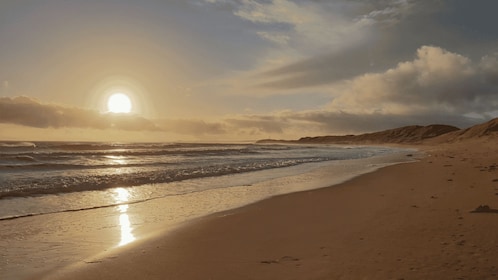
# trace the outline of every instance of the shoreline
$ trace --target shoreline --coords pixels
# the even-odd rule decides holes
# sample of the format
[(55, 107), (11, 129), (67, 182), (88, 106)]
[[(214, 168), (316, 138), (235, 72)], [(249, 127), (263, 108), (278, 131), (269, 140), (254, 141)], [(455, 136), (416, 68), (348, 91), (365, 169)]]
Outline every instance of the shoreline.
[[(290, 155), (275, 155), (277, 159), (272, 162), (272, 158), (264, 159), (264, 164), (258, 163), (259, 157), (255, 160), (249, 156), (246, 164), (241, 164), (244, 168), (239, 169), (233, 168), (234, 164), (229, 164), (228, 168), (233, 170), (223, 170), (224, 162), (216, 168), (208, 166), (209, 172), (198, 166), (186, 171), (191, 177), (183, 178), (182, 176), (176, 177), (183, 168), (172, 168), (171, 175), (157, 177), (175, 177), (171, 181), (142, 184), (140, 180), (131, 186), (121, 184), (117, 181), (110, 187), (96, 189), (93, 185), (92, 180), (98, 183), (103, 174), (91, 179), (92, 175), (88, 175), (88, 181), (72, 191), (71, 185), (65, 185), (59, 182), (60, 186), (52, 188), (48, 188), (40, 193), (30, 194), (29, 187), (27, 192), (19, 191), (4, 192), (0, 197), (0, 221), (4, 220), (69, 211), (75, 211), (88, 210), (103, 207), (111, 207), (121, 204), (139, 203), (153, 199), (159, 199), (166, 196), (178, 195), (213, 188), (223, 188), (241, 185), (249, 185), (276, 177), (303, 173), (321, 164), (323, 165), (350, 157), (354, 158), (362, 152), (355, 149), (347, 149), (342, 146), (336, 148), (327, 145), (325, 153), (307, 158), (302, 158), (298, 152), (285, 161), (285, 157)], [(383, 147), (367, 147), (365, 153), (384, 154)], [(260, 150), (264, 151), (261, 155), (266, 153), (266, 148), (251, 148), (247, 151), (250, 155), (254, 152), (260, 156)], [(98, 171), (111, 176), (120, 172), (111, 168)], [(123, 174), (123, 181), (133, 181), (137, 174), (129, 176)], [(269, 148), (268, 154), (287, 150)], [(118, 188), (125, 188), (129, 193), (115, 193)], [(226, 178), (231, 177), (224, 181), (220, 179), (216, 182), (210, 178)], [(240, 180), (241, 174), (252, 174)], [(81, 172), (76, 170), (76, 174), (84, 173), (87, 169), (83, 168)], [(312, 149), (305, 146), (308, 152), (314, 153)], [(67, 181), (72, 180), (72, 175), (67, 175)], [(336, 159), (330, 159), (338, 154), (342, 154)], [(284, 174), (281, 170), (290, 170), (295, 169)], [(210, 181), (213, 185), (198, 181)], [(281, 162), (282, 166), (275, 165), (275, 162)], [(158, 167), (157, 173), (161, 174), (162, 170)], [(209, 173), (217, 169), (219, 173)], [(187, 163), (187, 166), (194, 166), (194, 164)], [(148, 177), (148, 172), (141, 177)], [(79, 181), (81, 176), (73, 179)], [(356, 150), (352, 155), (350, 150)], [(29, 178), (35, 178), (32, 173)], [(277, 158), (284, 156), (281, 161)], [(3, 188), (10, 189), (2, 184)], [(363, 149), (360, 145), (357, 149)], [(246, 169), (247, 165), (252, 168)]]
[(497, 161), (498, 147), (492, 142), (475, 141), (471, 143), (426, 147), (422, 148), (430, 154), (418, 162), (388, 166), (332, 187), (278, 196), (236, 209), (226, 211), (193, 221), (171, 233), (90, 264), (85, 264), (52, 274), (59, 279), (94, 279), (98, 277), (109, 279), (133, 279), (137, 277), (184, 279), (363, 279), (494, 279), (498, 274), (498, 267), (494, 262), (498, 255), (496, 235), (498, 231), (497, 215), (493, 213), (470, 213), (480, 205), (488, 205), (493, 209), (498, 208), (498, 182)]
[(178, 196), (169, 196), (139, 203), (72, 212), (63, 212), (3, 221), (1, 225), (2, 239), (0, 243), (3, 258), (0, 264), (0, 269), (6, 279), (37, 279), (47, 273), (64, 270), (70, 263), (83, 264), (99, 262), (98, 258), (105, 258), (141, 244), (151, 237), (166, 235), (177, 228), (211, 214), (239, 208), (273, 196), (277, 196), (286, 193), (326, 187), (333, 182), (337, 184), (366, 172), (370, 172), (386, 164), (394, 164), (394, 162), (412, 160), (406, 154), (415, 152), (411, 150), (399, 150), (390, 154), (361, 159), (335, 161), (312, 164), (308, 166), (298, 166), (266, 171), (262, 173), (239, 174), (223, 178), (202, 179), (199, 183), (218, 184), (230, 179), (235, 187), (206, 190)]

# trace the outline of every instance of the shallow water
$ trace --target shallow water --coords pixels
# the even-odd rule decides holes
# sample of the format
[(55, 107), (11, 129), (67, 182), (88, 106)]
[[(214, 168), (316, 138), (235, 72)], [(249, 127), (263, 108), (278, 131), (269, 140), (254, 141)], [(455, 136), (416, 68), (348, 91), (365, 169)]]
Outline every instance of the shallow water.
[[(152, 144), (86, 143), (64, 142), (7, 143), (0, 144), (0, 219), (5, 219), (50, 213), (110, 206), (117, 204), (114, 198), (114, 189), (125, 187), (129, 194), (128, 203), (200, 191), (210, 188), (222, 188), (247, 184), (280, 174), (279, 171), (239, 177), (238, 182), (232, 178), (224, 180), (227, 175), (249, 173), (257, 171), (273, 170), (296, 166), (301, 166), (288, 172), (306, 172), (308, 163), (320, 164), (326, 162), (369, 157), (391, 153), (396, 151), (383, 147), (350, 147), (319, 145), (265, 145), (243, 144)], [(219, 177), (217, 184), (199, 184), (196, 178), (210, 178)]]
[[(277, 195), (329, 186), (343, 181), (386, 165), (408, 161), (406, 154), (414, 151), (380, 148), (377, 153), (371, 151), (379, 148), (363, 147), (359, 149), (364, 155), (366, 151), (377, 156), (354, 159), (317, 161), (277, 168), (271, 168), (248, 172), (187, 179), (172, 182), (124, 187), (116, 187), (97, 190), (0, 199), (0, 207), (4, 216), (19, 216), (19, 218), (0, 220), (0, 274), (6, 279), (21, 279), (42, 273), (47, 270), (58, 269), (72, 263), (90, 263), (108, 253), (110, 258), (114, 249), (127, 246), (152, 234), (170, 230), (187, 221), (210, 214), (239, 207)], [(337, 152), (338, 147), (330, 147), (333, 151)], [(355, 149), (339, 148), (339, 151)], [(28, 217), (26, 213), (36, 215)], [(299, 153), (306, 153), (301, 149)]]

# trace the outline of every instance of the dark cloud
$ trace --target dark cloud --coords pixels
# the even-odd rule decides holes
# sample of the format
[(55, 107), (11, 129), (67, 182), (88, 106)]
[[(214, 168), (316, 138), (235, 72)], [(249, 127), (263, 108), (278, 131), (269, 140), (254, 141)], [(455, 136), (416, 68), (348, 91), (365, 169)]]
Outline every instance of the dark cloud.
[(180, 134), (191, 135), (214, 135), (223, 134), (227, 133), (227, 129), (225, 124), (220, 122), (208, 122), (201, 120), (159, 120), (158, 123), (163, 131), (176, 133)]
[(498, 85), (489, 82), (496, 80), (497, 55), (490, 55), (483, 57), (480, 61), (474, 62), (467, 57), (434, 46), (423, 46), (417, 51), (416, 58), (410, 61), (400, 63), (395, 67), (381, 73), (367, 74), (358, 77), (350, 81), (339, 90), (340, 91), (331, 103), (331, 110), (344, 110), (350, 112), (373, 112), (407, 114), (415, 114), (423, 112), (430, 114), (436, 112), (448, 114), (464, 114), (493, 112), (498, 106)]
[(463, 116), (440, 113), (422, 114), (384, 114), (380, 113), (362, 114), (355, 114), (343, 112), (332, 112), (325, 111), (321, 112), (308, 112), (296, 114), (288, 117), (297, 120), (318, 124), (324, 132), (335, 134), (338, 132), (355, 134), (359, 133), (372, 132), (410, 125), (448, 124), (463, 128), (467, 127), (482, 121)]
[(232, 128), (236, 128), (237, 130), (244, 129), (251, 129), (255, 133), (267, 134), (270, 133), (280, 134), (284, 133), (285, 128), (289, 127), (289, 124), (285, 122), (286, 121), (281, 119), (273, 116), (244, 116), (238, 119), (236, 118), (227, 119), (226, 121)]
[[(493, 13), (498, 7), (498, 2), (490, 0), (483, 1), (476, 5), (464, 0), (454, 1), (396, 1), (373, 0), (369, 1), (350, 1), (353, 8), (346, 9), (352, 24), (359, 21), (363, 21), (366, 32), (363, 39), (358, 41), (354, 44), (340, 49), (331, 49), (328, 53), (315, 55), (261, 74), (262, 80), (259, 86), (271, 89), (290, 89), (331, 84), (344, 79), (350, 79), (362, 74), (383, 71), (393, 67), (400, 61), (409, 60), (415, 50), (424, 45), (434, 45), (460, 53), (472, 59), (478, 59), (486, 54), (498, 51), (498, 29), (494, 28), (498, 23), (498, 18)], [(320, 1), (312, 1), (318, 4), (326, 6)], [(344, 35), (342, 40), (348, 40), (348, 35)]]
[(132, 115), (110, 114), (101, 114), (96, 111), (72, 107), (68, 107), (52, 104), (43, 104), (34, 99), (26, 97), (21, 97), (7, 98), (0, 98), (0, 123), (9, 123), (40, 128), (60, 128), (65, 127), (88, 128), (104, 129), (111, 128), (126, 130), (149, 130), (151, 131), (159, 129), (150, 121), (141, 117)]
[[(314, 1), (320, 10), (329, 8), (337, 14), (337, 8), (341, 10), (341, 16), (347, 17), (338, 28), (334, 26), (328, 27), (339, 29), (329, 35), (329, 47), (318, 53), (296, 62), (268, 71), (261, 73), (262, 82), (258, 86), (271, 89), (286, 89), (299, 88), (329, 84), (345, 79), (349, 79), (364, 73), (383, 71), (395, 65), (398, 61), (408, 59), (412, 52), (422, 44), (399, 47), (395, 39), (398, 33), (404, 33), (399, 27), (399, 22), (402, 22), (413, 13), (418, 13), (411, 1), (394, 1), (390, 0), (382, 1), (377, 0), (373, 1), (337, 1), (330, 7), (321, 1)], [(417, 37), (417, 33), (409, 35)], [(354, 37), (361, 33), (359, 38)]]
[[(313, 129), (319, 133), (359, 133), (415, 124), (425, 125), (436, 123), (450, 124), (460, 127), (466, 127), (496, 116), (498, 101), (498, 54), (494, 53), (486, 55), (479, 59), (473, 60), (469, 57), (434, 46), (422, 46), (415, 52), (415, 56), (381, 71), (364, 74), (323, 87), (330, 92), (331, 100), (326, 109), (281, 113), (265, 117), (253, 117), (246, 121), (246, 125), (259, 123), (259, 127), (269, 127), (266, 131), (277, 132), (304, 131)], [(299, 73), (309, 66), (304, 63), (289, 66), (269, 73), (275, 75), (293, 72)], [(302, 83), (297, 76), (289, 79), (289, 83)], [(322, 70), (329, 64), (324, 60)], [(320, 65), (320, 59), (312, 62)]]
[(268, 135), (282, 135), (279, 137), (287, 137), (291, 136), (298, 137), (305, 136), (328, 135), (356, 134), (379, 131), (403, 126), (414, 125), (447, 124), (463, 128), (482, 122), (482, 119), (476, 119), (460, 115), (449, 114), (442, 112), (437, 112), (414, 114), (376, 113), (351, 113), (340, 111), (336, 112), (330, 111), (316, 111), (294, 112), (289, 111), (272, 115), (256, 116), (239, 116), (239, 118), (228, 120), (234, 131), (251, 131), (264, 137)]
[(414, 58), (383, 71), (361, 75), (326, 88), (331, 94), (331, 101), (320, 109), (303, 111), (283, 111), (258, 115), (241, 114), (212, 121), (197, 119), (173, 119), (151, 120), (136, 115), (116, 114), (103, 114), (93, 110), (43, 103), (27, 97), (0, 98), (0, 122), (40, 128), (75, 128), (114, 129), (128, 131), (145, 131), (208, 137), (242, 136), (247, 137), (267, 137), (268, 135), (288, 137), (314, 135), (368, 132), (415, 124), (424, 125), (438, 123), (454, 125), (463, 128), (481, 122), (487, 118), (496, 117), (498, 103), (498, 54), (488, 54), (477, 60), (434, 46), (422, 46), (417, 51)]
[(331, 93), (331, 101), (325, 109), (296, 112), (285, 112), (265, 117), (251, 118), (246, 123), (261, 123), (275, 131), (311, 131), (313, 127), (315, 133), (359, 133), (415, 124), (424, 125), (438, 123), (454, 125), (463, 128), (497, 116), (498, 103), (498, 54), (488, 54), (477, 60), (434, 46), (423, 46), (418, 49), (414, 58), (398, 64), (381, 72), (364, 74), (328, 87)]
[(93, 110), (50, 104), (41, 103), (37, 100), (22, 96), (11, 98), (6, 97), (0, 98), (0, 123), (6, 123), (39, 128), (81, 128), (104, 129), (112, 129), (128, 131), (140, 131), (163, 132), (194, 135), (211, 134), (219, 134), (225, 132), (222, 123), (211, 123), (200, 120), (150, 120), (136, 115), (107, 113), (103, 114)]
[(498, 31), (496, 27), (498, 20), (496, 16), (496, 10), (498, 10), (498, 2), (494, 0), (480, 0), (479, 2), (471, 3), (465, 0), (453, 0), (449, 1), (445, 1), (445, 9), (438, 18), (438, 22), (445, 26), (443, 27), (456, 29), (462, 36), (467, 38), (470, 40), (490, 40), (495, 41), (498, 36)]
[[(325, 55), (321, 55), (262, 73), (258, 76), (264, 81), (258, 85), (260, 87), (274, 89), (288, 89), (322, 85), (329, 84), (345, 79), (351, 78), (367, 72), (375, 72), (384, 70), (396, 64), (397, 61), (395, 57), (389, 57), (389, 53), (384, 53), (384, 50), (374, 45), (359, 45), (348, 49), (348, 50)], [(379, 56), (385, 57), (381, 60), (377, 59)]]
[(228, 117), (217, 121), (192, 120), (158, 120), (152, 121), (136, 116), (101, 114), (95, 111), (50, 104), (42, 104), (35, 100), (25, 97), (0, 98), (0, 123), (7, 123), (40, 128), (70, 128), (113, 129), (132, 132), (160, 132), (168, 134), (177, 134), (201, 137), (220, 137), (224, 139), (228, 136), (259, 138), (269, 137), (294, 138), (303, 136), (324, 135), (353, 134), (382, 130), (396, 127), (416, 124), (423, 125), (438, 123), (454, 125), (463, 128), (482, 121), (482, 119), (474, 119), (461, 115), (435, 111), (419, 113), (400, 113), (378, 112), (364, 113), (329, 110), (303, 111), (298, 112), (286, 111), (263, 115), (240, 115)]

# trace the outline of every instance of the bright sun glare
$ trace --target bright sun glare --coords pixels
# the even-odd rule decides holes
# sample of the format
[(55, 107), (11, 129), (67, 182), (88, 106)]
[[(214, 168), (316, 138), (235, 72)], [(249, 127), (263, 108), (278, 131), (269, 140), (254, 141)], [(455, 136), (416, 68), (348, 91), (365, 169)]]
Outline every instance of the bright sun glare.
[(126, 95), (122, 93), (115, 93), (108, 98), (107, 105), (108, 111), (114, 113), (130, 113), (132, 108), (132, 104), (130, 98)]

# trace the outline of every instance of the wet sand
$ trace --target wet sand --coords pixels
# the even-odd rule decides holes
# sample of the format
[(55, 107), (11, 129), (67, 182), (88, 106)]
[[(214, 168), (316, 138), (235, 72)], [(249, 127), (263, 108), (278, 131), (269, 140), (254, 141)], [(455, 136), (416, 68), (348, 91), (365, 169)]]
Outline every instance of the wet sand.
[[(422, 147), (429, 155), (416, 162), (391, 166), (332, 187), (279, 196), (237, 209), (215, 214), (193, 221), (169, 234), (140, 243), (128, 248), (49, 274), (48, 279), (60, 279), (498, 279), (498, 215), (494, 210), (498, 209), (498, 145), (495, 139), (465, 141), (459, 144)], [(471, 213), (481, 205), (488, 205), (477, 212)]]
[[(294, 192), (326, 187), (332, 184), (338, 184), (365, 173), (372, 172), (387, 164), (410, 161), (410, 157), (406, 157), (406, 153), (413, 153), (413, 150), (402, 149), (385, 155), (362, 159), (336, 161), (308, 164), (279, 169), (206, 178), (173, 184), (157, 185), (156, 188), (172, 188), (195, 184), (201, 188), (216, 185), (221, 187), (179, 195), (167, 196), (136, 203), (122, 204), (118, 206), (98, 207), (93, 209), (52, 213), (0, 221), (0, 271), (1, 279), (39, 279), (48, 272), (60, 271), (72, 264), (92, 264), (108, 257), (155, 236), (163, 236), (174, 229), (197, 218), (244, 206), (271, 197)], [(118, 202), (125, 200), (128, 193), (136, 191), (148, 191), (145, 185), (144, 188), (128, 190), (124, 188), (118, 188), (111, 190)], [(47, 203), (57, 203), (59, 197), (44, 201)], [(233, 187), (222, 187), (228, 184)]]

